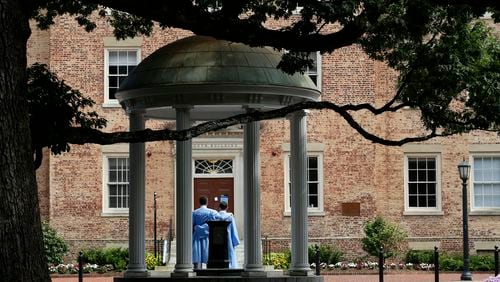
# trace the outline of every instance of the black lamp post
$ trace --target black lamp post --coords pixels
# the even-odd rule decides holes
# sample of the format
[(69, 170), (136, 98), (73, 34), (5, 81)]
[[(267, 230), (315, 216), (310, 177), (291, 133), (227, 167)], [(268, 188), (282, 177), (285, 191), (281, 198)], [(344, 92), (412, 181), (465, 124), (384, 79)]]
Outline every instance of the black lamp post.
[(463, 261), (464, 265), (463, 267), (463, 271), (461, 275), (461, 280), (470, 281), (472, 280), (472, 275), (469, 269), (470, 258), (469, 257), (469, 250), (468, 227), (468, 215), (467, 202), (468, 204), (467, 197), (467, 181), (469, 177), (470, 167), (469, 163), (464, 160), (458, 166), (459, 174), (462, 181), (462, 200), (463, 222)]

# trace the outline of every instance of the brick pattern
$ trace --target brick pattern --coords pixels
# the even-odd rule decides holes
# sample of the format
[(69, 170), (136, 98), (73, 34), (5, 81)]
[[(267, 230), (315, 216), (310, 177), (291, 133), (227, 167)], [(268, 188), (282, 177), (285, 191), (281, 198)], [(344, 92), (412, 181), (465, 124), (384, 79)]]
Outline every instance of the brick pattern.
[[(410, 240), (440, 241), (443, 250), (461, 250), (461, 188), (456, 166), (465, 157), (469, 156), (469, 144), (500, 144), (500, 138), (492, 133), (477, 132), (448, 138), (437, 138), (425, 143), (442, 145), (441, 189), (443, 216), (404, 216), (404, 153), (402, 148), (376, 145), (364, 139), (340, 117), (332, 111), (311, 111), (308, 117), (308, 142), (324, 144), (324, 216), (309, 216), (309, 234), (311, 242), (331, 242), (352, 257), (363, 256), (359, 241), (363, 234), (363, 223), (377, 215), (398, 223), (409, 232)], [(102, 215), (102, 154), (100, 145), (87, 144), (82, 146), (72, 146), (71, 151), (59, 156), (46, 156), (43, 166), (37, 173), (42, 214), (71, 244), (73, 253), (84, 246), (104, 245), (115, 241), (126, 242), (128, 234), (128, 217)], [(69, 17), (60, 17), (50, 31), (34, 31), (29, 43), (29, 61), (47, 62), (58, 76), (96, 101), (95, 110), (109, 121), (107, 131), (128, 130), (128, 120), (122, 108), (103, 108), (104, 52), (103, 38), (112, 36), (111, 28), (102, 19), (95, 17), (99, 27), (92, 33), (87, 33)], [(395, 91), (396, 73), (381, 63), (370, 60), (357, 45), (340, 49), (322, 56), (322, 99), (336, 102), (340, 104), (368, 102), (380, 106), (390, 99)], [(290, 217), (284, 215), (284, 154), (281, 145), (290, 142), (288, 120), (262, 121), (261, 128), (261, 146), (262, 234), (272, 239), (273, 250), (288, 248), (290, 240)], [(153, 192), (158, 192), (158, 236), (165, 236), (169, 219), (174, 217), (174, 161), (173, 142), (150, 142), (146, 146), (146, 238), (151, 241), (153, 234)], [(418, 113), (409, 109), (376, 117), (363, 112), (353, 114), (367, 130), (387, 138), (397, 139), (423, 132)], [(500, 240), (500, 216), (470, 216), (470, 237), (475, 240)], [(142, 39), (141, 53), (144, 58), (163, 45), (192, 34), (184, 30), (155, 28), (151, 37)], [(342, 203), (360, 203), (360, 216), (342, 216)], [(174, 128), (174, 122), (147, 121), (148, 128)], [(211, 137), (234, 137), (230, 130), (205, 135)], [(278, 22), (268, 24), (279, 26)]]

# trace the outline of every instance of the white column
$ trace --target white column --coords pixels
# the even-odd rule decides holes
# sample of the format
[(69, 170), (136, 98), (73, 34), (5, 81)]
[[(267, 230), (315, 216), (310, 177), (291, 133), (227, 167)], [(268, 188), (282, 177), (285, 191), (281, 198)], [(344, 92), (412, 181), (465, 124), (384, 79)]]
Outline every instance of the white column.
[[(192, 170), (192, 141), (190, 139), (185, 141), (176, 141), (176, 241), (176, 264), (172, 276), (194, 276), (192, 260)], [(187, 129), (191, 127), (190, 112), (190, 108), (176, 108), (176, 126), (177, 130)]]
[[(130, 175), (129, 184), (129, 263), (124, 277), (144, 277), (149, 275), (145, 262), (145, 143), (129, 143), (129, 171)], [(143, 113), (136, 112), (132, 112), (129, 116), (130, 127), (129, 131), (136, 131), (145, 129), (145, 123)]]
[(244, 212), (244, 252), (245, 256), (244, 263), (244, 276), (266, 276), (262, 263), (261, 237), (260, 218), (261, 220), (260, 207), (260, 166), (259, 149), (260, 145), (259, 134), (260, 125), (259, 122), (251, 122), (244, 125)]
[(291, 227), (292, 237), (291, 264), (289, 274), (296, 276), (312, 275), (313, 273), (309, 266), (308, 259), (308, 235), (307, 220), (308, 198), (307, 175), (307, 134), (306, 111), (298, 111), (290, 114), (291, 163), (290, 161), (291, 169), (290, 175), (291, 181)]

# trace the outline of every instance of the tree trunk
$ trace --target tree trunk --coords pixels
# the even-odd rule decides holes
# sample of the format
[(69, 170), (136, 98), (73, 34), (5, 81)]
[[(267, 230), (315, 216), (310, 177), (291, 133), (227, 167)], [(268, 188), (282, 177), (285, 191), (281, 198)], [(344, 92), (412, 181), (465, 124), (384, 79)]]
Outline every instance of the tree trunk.
[(23, 93), (26, 88), (26, 45), (30, 32), (29, 25), (27, 1), (15, 0), (0, 0), (0, 149), (0, 281), (50, 281), (43, 244), (36, 183), (31, 146), (28, 114), (26, 102)]

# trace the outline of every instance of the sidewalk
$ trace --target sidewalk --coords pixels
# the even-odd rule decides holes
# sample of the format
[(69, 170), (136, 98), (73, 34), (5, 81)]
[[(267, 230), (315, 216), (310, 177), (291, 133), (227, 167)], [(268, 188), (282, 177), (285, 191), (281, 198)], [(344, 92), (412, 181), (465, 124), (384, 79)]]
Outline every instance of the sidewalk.
[[(388, 274), (384, 276), (384, 282), (434, 282), (434, 275), (430, 273), (413, 273), (411, 274)], [(378, 275), (373, 275), (324, 275), (324, 282), (378, 282)], [(460, 273), (442, 273), (440, 276), (440, 282), (460, 281)], [(84, 276), (83, 282), (113, 282), (113, 277), (88, 277)], [(492, 276), (493, 276), (493, 273), (473, 273), (473, 277), (474, 281), (483, 281)], [(70, 277), (58, 277), (51, 280), (54, 282), (78, 282), (78, 276), (72, 276)]]

